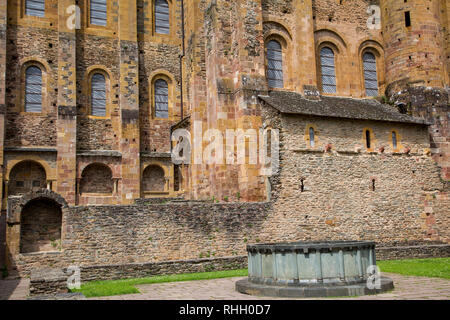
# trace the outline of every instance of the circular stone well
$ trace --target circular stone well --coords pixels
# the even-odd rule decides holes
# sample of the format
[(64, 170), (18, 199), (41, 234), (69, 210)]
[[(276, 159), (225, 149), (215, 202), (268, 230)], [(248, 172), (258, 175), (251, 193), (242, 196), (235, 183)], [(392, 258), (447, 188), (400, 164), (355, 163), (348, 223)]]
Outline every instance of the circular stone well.
[(371, 280), (376, 269), (369, 266), (376, 266), (375, 249), (375, 243), (362, 241), (338, 241), (334, 242), (305, 242), (247, 245), (249, 278), (236, 282), (236, 290), (242, 293), (259, 296), (288, 297), (324, 297), (353, 296), (382, 293), (394, 288), (393, 281), (385, 277), (380, 277), (379, 286), (373, 281), (368, 282), (373, 285), (367, 286), (369, 276)]

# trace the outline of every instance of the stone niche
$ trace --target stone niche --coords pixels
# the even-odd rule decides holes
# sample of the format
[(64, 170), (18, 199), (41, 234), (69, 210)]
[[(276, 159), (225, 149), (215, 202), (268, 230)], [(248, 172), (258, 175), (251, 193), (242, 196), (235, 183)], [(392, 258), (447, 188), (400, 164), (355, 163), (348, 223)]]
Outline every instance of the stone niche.
[(61, 243), (63, 236), (63, 230), (65, 212), (68, 208), (67, 204), (64, 199), (57, 194), (49, 190), (44, 189), (40, 189), (21, 196), (10, 196), (8, 200), (7, 217), (7, 238), (9, 259), (14, 261), (18, 255), (54, 252), (58, 252), (62, 250)]

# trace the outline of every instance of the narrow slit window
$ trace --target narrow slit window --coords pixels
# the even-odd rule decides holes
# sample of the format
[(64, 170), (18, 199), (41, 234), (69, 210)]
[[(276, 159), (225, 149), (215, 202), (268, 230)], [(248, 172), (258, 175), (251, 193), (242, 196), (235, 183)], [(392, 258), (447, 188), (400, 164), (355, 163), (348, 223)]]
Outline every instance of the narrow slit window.
[(32, 67), (27, 68), (26, 72), (25, 89), (25, 112), (31, 112), (38, 113), (42, 112), (42, 73), (41, 69), (35, 66), (30, 66)]
[(90, 23), (93, 25), (103, 26), (107, 26), (107, 0), (91, 0), (90, 5)]
[(369, 130), (366, 130), (365, 134), (366, 138), (366, 145), (367, 149), (371, 149), (371, 134)]
[(315, 132), (314, 128), (310, 127), (309, 130), (309, 143), (311, 148), (314, 148), (315, 146)]
[(392, 140), (393, 148), (395, 151), (398, 147), (397, 136), (397, 134), (394, 130), (392, 133)]
[(410, 27), (411, 25), (411, 16), (409, 11), (406, 11), (405, 14), (405, 25), (406, 27)]
[(272, 40), (267, 43), (267, 64), (268, 62), (267, 71), (267, 75), (268, 83), (269, 87), (276, 88), (284, 88), (283, 73), (283, 66), (282, 49), (281, 45), (278, 41)]
[(106, 83), (105, 76), (99, 73), (97, 73), (92, 76), (91, 83), (91, 101), (92, 105), (91, 110), (91, 115), (93, 116), (106, 117)]
[(268, 159), (270, 159), (272, 155), (272, 131), (273, 130), (269, 129), (267, 131), (266, 141), (267, 143), (267, 147), (266, 151), (267, 151), (266, 155)]
[(168, 118), (169, 116), (168, 111), (169, 103), (168, 84), (165, 80), (161, 79), (159, 79), (155, 81), (154, 85), (155, 117), (158, 118)]
[(328, 47), (323, 47), (320, 52), (321, 71), (322, 81), (322, 91), (325, 93), (336, 93), (336, 85), (335, 62), (335, 56), (333, 50)]
[(378, 83), (376, 63), (376, 59), (374, 54), (369, 52), (368, 52), (363, 55), (364, 76), (365, 84), (366, 96), (372, 97), (374, 96), (378, 96)]
[(170, 16), (169, 5), (167, 1), (165, 0), (155, 0), (155, 10), (154, 14), (155, 22), (155, 33), (162, 34), (169, 34), (170, 32)]
[(45, 16), (45, 0), (26, 0), (25, 5), (25, 14), (30, 16), (43, 17)]

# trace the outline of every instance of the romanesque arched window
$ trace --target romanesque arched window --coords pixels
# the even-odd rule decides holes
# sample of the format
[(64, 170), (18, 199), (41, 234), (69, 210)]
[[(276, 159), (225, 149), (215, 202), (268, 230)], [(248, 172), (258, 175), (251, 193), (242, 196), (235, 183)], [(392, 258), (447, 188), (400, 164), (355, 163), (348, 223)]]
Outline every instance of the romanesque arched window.
[(45, 0), (26, 0), (25, 5), (25, 14), (27, 15), (39, 17), (44, 17), (45, 15)]
[(322, 81), (322, 89), (323, 93), (337, 93), (336, 86), (335, 60), (334, 50), (328, 47), (323, 47), (320, 52), (321, 73)]
[(282, 46), (278, 41), (272, 40), (267, 43), (267, 78), (269, 87), (276, 88), (284, 88), (283, 77), (283, 67), (282, 50)]
[(90, 22), (92, 25), (107, 26), (107, 0), (90, 0)]
[(170, 16), (169, 5), (167, 1), (168, 0), (155, 0), (154, 9), (155, 29), (155, 33), (162, 34), (169, 34), (170, 32)]
[(157, 79), (154, 83), (154, 110), (155, 118), (169, 118), (169, 89), (167, 81), (163, 79)]
[(104, 75), (100, 73), (94, 73), (91, 79), (91, 115), (93, 116), (106, 117), (106, 80)]
[(25, 112), (33, 112), (38, 113), (42, 112), (42, 71), (39, 67), (35, 66), (31, 66), (26, 69), (25, 76)]
[(366, 96), (378, 96), (378, 83), (376, 63), (376, 59), (374, 54), (370, 52), (366, 52), (363, 56), (364, 77), (365, 85)]

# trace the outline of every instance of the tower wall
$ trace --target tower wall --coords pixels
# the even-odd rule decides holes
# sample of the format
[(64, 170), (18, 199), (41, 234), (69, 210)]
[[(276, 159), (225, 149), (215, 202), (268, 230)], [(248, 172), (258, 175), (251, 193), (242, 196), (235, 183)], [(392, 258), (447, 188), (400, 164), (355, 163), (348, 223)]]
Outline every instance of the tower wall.
[[(446, 63), (445, 42), (441, 14), (445, 8), (441, 1), (409, 0), (410, 1), (382, 0), (381, 5), (382, 23), (385, 46), (387, 91), (389, 95), (403, 89), (406, 85), (435, 87), (442, 88), (448, 85), (448, 73)], [(410, 18), (410, 26), (407, 26), (406, 15), (409, 11)]]

